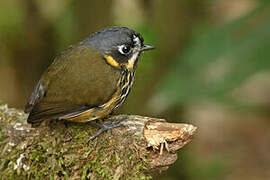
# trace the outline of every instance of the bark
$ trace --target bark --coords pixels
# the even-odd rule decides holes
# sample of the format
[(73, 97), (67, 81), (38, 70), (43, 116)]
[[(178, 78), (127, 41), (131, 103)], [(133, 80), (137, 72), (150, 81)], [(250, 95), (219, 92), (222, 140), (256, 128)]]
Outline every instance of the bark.
[[(34, 128), (25, 122), (28, 115), (19, 110), (8, 108), (6, 104), (0, 107), (0, 175), (1, 179), (89, 179), (93, 180), (98, 179), (150, 179), (152, 170), (165, 170), (177, 160), (177, 151), (190, 141), (196, 129), (193, 125), (174, 123), (168, 123), (164, 120), (160, 119), (131, 115), (123, 122), (126, 126), (113, 129), (102, 134), (94, 140), (89, 141), (89, 137), (97, 130), (86, 123), (69, 123), (62, 121), (57, 121)], [(112, 119), (118, 119), (121, 115), (117, 116), (113, 116)]]

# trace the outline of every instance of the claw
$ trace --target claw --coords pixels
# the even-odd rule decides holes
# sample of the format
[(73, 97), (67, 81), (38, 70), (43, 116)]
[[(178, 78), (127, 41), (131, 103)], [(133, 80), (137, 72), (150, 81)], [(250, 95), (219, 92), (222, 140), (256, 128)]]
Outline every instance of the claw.
[(110, 129), (112, 129), (118, 127), (124, 126), (126, 125), (120, 123), (128, 118), (126, 117), (128, 116), (122, 116), (121, 118), (113, 122), (112, 122), (106, 124), (102, 124), (94, 123), (95, 125), (96, 126), (101, 128), (93, 135), (89, 138), (88, 142), (95, 139), (97, 137), (104, 132)]

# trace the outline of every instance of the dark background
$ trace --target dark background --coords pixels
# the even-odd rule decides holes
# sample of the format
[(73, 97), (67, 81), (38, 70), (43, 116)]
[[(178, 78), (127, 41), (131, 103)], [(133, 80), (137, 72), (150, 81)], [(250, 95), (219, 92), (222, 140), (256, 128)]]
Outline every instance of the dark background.
[(146, 43), (153, 44), (158, 48), (154, 51), (145, 53), (140, 60), (136, 74), (136, 79), (131, 94), (118, 112), (121, 113), (136, 114), (164, 118), (171, 122), (183, 122), (195, 124), (199, 129), (193, 141), (180, 152), (178, 161), (167, 171), (157, 175), (154, 179), (167, 180), (208, 180), (216, 179), (237, 180), (241, 179), (250, 180), (260, 180), (270, 179), (270, 67), (270, 4), (268, 0), (118, 0), (22, 0), (0, 0), (0, 99), (2, 103), (8, 103), (10, 107), (23, 108), (29, 93), (43, 72), (57, 54), (70, 45), (82, 40), (91, 33), (108, 26), (119, 25), (127, 26), (135, 29), (143, 35)]

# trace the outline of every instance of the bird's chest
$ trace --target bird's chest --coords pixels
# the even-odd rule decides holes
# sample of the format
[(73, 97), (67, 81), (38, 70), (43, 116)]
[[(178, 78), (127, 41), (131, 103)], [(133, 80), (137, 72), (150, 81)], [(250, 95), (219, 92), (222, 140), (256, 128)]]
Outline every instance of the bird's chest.
[(119, 97), (117, 99), (115, 106), (115, 108), (117, 108), (124, 102), (128, 95), (131, 89), (134, 79), (135, 73), (134, 71), (130, 71), (126, 70), (127, 71), (123, 71), (122, 74), (121, 79), (120, 77), (118, 84), (119, 82), (119, 86), (120, 92)]

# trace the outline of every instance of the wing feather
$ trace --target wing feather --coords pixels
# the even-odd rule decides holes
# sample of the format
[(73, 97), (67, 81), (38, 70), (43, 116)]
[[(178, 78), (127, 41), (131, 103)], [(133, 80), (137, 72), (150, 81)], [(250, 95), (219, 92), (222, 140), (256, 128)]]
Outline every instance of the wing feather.
[(45, 89), (42, 83), (41, 82), (40, 80), (30, 95), (28, 99), (28, 101), (25, 107), (25, 113), (27, 113), (31, 112), (34, 106), (44, 97), (45, 93)]
[(62, 116), (69, 114), (76, 113), (80, 113), (85, 111), (89, 109), (91, 107), (85, 106), (77, 106), (65, 104), (51, 104), (41, 103), (37, 105), (36, 105), (30, 113), (28, 118), (27, 121), (29, 123), (36, 124), (34, 123), (39, 123), (45, 120), (50, 119), (56, 119)]
[(120, 71), (116, 70), (112, 67), (106, 64), (101, 53), (96, 52), (90, 47), (78, 44), (69, 48), (61, 54), (45, 72), (31, 94), (25, 108), (25, 112), (30, 112), (27, 122), (34, 123), (49, 119), (62, 117), (71, 114), (81, 113), (90, 109), (91, 108), (101, 105), (110, 99), (115, 91), (120, 74)]

